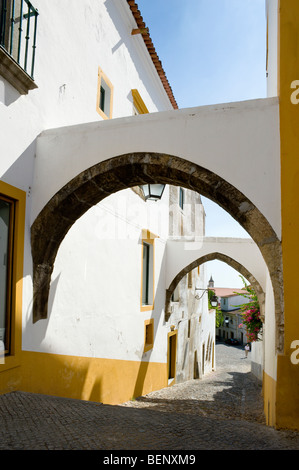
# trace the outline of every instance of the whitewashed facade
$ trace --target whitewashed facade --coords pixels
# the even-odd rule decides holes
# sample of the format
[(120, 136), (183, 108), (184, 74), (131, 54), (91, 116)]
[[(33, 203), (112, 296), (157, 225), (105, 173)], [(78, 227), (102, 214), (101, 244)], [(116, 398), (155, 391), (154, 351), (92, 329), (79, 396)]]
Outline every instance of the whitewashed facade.
[[(174, 203), (170, 195), (180, 189), (167, 185), (160, 202), (144, 201), (137, 189), (125, 189), (108, 197), (102, 202), (92, 207), (75, 223), (62, 242), (56, 258), (51, 280), (47, 318), (34, 323), (32, 314), (33, 284), (30, 231), (36, 215), (32, 209), (32, 200), (42, 200), (47, 186), (40, 183), (36, 174), (36, 140), (42, 131), (93, 122), (97, 123), (141, 113), (167, 111), (174, 109), (141, 36), (130, 34), (137, 24), (126, 0), (79, 1), (36, 0), (34, 7), (38, 9), (34, 76), (34, 82), (26, 77), (30, 89), (24, 90), (16, 77), (11, 77), (8, 69), (0, 72), (0, 153), (1, 195), (14, 205), (20, 191), (24, 211), (22, 290), (19, 294), (18, 329), (14, 317), (11, 322), (12, 339), (2, 369), (2, 390), (18, 389), (112, 403), (116, 403), (172, 383), (177, 378), (194, 378), (193, 369), (204, 370), (200, 363), (202, 343), (214, 344), (214, 325), (212, 321), (205, 323), (205, 317), (214, 318), (205, 305), (199, 310), (186, 310), (186, 318), (197, 317), (198, 327), (184, 337), (178, 324), (181, 316), (164, 321), (165, 295), (166, 244), (178, 219), (173, 214)], [(151, 248), (150, 286), (152, 298), (143, 305), (142, 299), (144, 243)], [(182, 365), (181, 353), (194, 337), (198, 338), (186, 366)], [(178, 355), (169, 357), (170, 341), (175, 334), (177, 339), (176, 348)], [(181, 290), (181, 299), (196, 295), (187, 287)], [(57, 175), (68, 171), (68, 164), (62, 159)], [(205, 281), (203, 267), (197, 285), (203, 286)], [(5, 313), (3, 309), (1, 328), (5, 330)], [(12, 379), (6, 379), (13, 368), (16, 372)], [(207, 356), (206, 366), (209, 370), (212, 359)], [(197, 224), (203, 231), (204, 221), (204, 217)], [(14, 6), (28, 6), (18, 0)], [(171, 360), (172, 374), (167, 366)], [(192, 192), (184, 190), (187, 198)], [(117, 131), (110, 138), (117, 139)], [(185, 215), (181, 209), (180, 219)], [(197, 200), (191, 204), (202, 204)]]

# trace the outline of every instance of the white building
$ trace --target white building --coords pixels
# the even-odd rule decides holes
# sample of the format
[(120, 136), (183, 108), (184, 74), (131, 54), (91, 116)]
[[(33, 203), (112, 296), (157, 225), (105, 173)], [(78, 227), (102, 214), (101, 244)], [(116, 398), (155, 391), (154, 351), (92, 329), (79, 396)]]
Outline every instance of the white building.
[[(57, 254), (51, 278), (46, 318), (35, 321), (33, 310), (33, 265), (31, 253), (31, 226), (35, 218), (33, 202), (44, 198), (46, 186), (36, 184), (36, 164), (46, 172), (50, 160), (42, 164), (37, 157), (37, 138), (42, 131), (93, 122), (104, 124), (109, 134), (109, 121), (119, 118), (176, 109), (177, 105), (148, 33), (143, 31), (143, 21), (134, 1), (116, 0), (85, 0), (78, 2), (51, 0), (36, 0), (33, 8), (27, 0), (2, 1), (0, 5), (1, 22), (0, 113), (0, 173), (1, 249), (4, 262), (1, 272), (1, 337), (6, 349), (5, 361), (0, 370), (0, 391), (21, 390), (112, 403), (118, 403), (181, 380), (200, 376), (205, 369), (211, 369), (214, 337), (213, 312), (209, 313), (206, 302), (195, 306), (195, 282), (202, 287), (204, 280), (204, 267), (194, 281), (193, 287), (180, 283), (180, 307), (165, 321), (165, 291), (166, 247), (168, 238), (180, 237), (190, 233), (189, 210), (194, 213), (196, 204), (202, 207), (200, 197), (185, 189), (167, 185), (159, 202), (146, 201), (139, 187), (124, 188), (94, 205), (91, 192), (87, 192), (81, 197), (90, 197), (88, 208), (64, 236)], [(62, 157), (58, 174), (62, 177), (68, 172), (68, 165)], [(28, 45), (24, 35), (20, 35), (21, 49), (18, 48), (20, 28), (25, 32), (28, 26), (30, 30)], [(197, 218), (197, 228), (203, 233), (205, 220)], [(73, 217), (73, 205), (61, 218)], [(51, 230), (48, 241), (50, 247), (55, 234)], [(117, 131), (110, 136), (113, 141), (118, 138)]]
[[(298, 336), (297, 312), (293, 292), (297, 277), (295, 224), (296, 220), (297, 129), (296, 86), (294, 71), (298, 70), (298, 55), (289, 31), (297, 31), (298, 1), (266, 0), (268, 98), (178, 110), (168, 81), (137, 6), (134, 0), (83, 0), (79, 2), (51, 0), (35, 0), (33, 9), (27, 0), (1, 0), (0, 67), (0, 175), (2, 250), (1, 334), (6, 348), (5, 364), (0, 365), (0, 391), (23, 390), (115, 402), (168, 384), (168, 364), (173, 364), (173, 349), (181, 327), (182, 309), (177, 313), (169, 298), (179, 276), (214, 258), (225, 261), (246, 277), (255, 286), (264, 320), (263, 343), (255, 344), (251, 356), (255, 368), (263, 379), (264, 409), (269, 425), (299, 427), (298, 399), (299, 374), (293, 361), (293, 348)], [(245, 242), (194, 239), (193, 249), (185, 241), (168, 238), (169, 233), (169, 185), (195, 191), (221, 205), (249, 234), (251, 243)], [(119, 192), (150, 182), (168, 186), (155, 210), (130, 189), (122, 199)], [(153, 304), (142, 305), (142, 273), (147, 273), (154, 289), (148, 289), (148, 298)], [(108, 235), (112, 221), (121, 228), (116, 249)], [(143, 247), (152, 268), (143, 271)], [(158, 224), (157, 216), (166, 206), (167, 213)], [(106, 315), (107, 323), (98, 321), (98, 311)], [(187, 311), (195, 319), (200, 312), (196, 308)], [(202, 337), (200, 346), (210, 351), (206, 340)], [(150, 214), (145, 221), (141, 206)], [(105, 295), (113, 299), (112, 305), (105, 302)], [(196, 355), (190, 346), (191, 358)], [(197, 360), (202, 357), (197, 348)]]
[(247, 340), (246, 329), (242, 326), (242, 311), (240, 310), (240, 306), (249, 302), (248, 297), (244, 296), (245, 292), (241, 289), (225, 288), (214, 288), (215, 293), (218, 298), (220, 308), (223, 315), (223, 320), (222, 325), (216, 328), (216, 336), (221, 340), (235, 339), (239, 341), (241, 345), (246, 344)]

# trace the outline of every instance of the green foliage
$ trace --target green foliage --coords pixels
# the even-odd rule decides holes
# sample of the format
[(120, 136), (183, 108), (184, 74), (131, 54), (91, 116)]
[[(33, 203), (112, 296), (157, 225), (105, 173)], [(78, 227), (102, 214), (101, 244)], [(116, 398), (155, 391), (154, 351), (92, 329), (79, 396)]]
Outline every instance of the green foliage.
[(217, 304), (217, 307), (212, 307), (211, 302), (212, 297), (216, 294), (215, 293), (213, 290), (208, 290), (208, 308), (216, 310), (216, 318), (215, 316), (216, 328), (217, 328), (221, 326), (224, 320), (224, 317), (222, 312), (219, 306)]

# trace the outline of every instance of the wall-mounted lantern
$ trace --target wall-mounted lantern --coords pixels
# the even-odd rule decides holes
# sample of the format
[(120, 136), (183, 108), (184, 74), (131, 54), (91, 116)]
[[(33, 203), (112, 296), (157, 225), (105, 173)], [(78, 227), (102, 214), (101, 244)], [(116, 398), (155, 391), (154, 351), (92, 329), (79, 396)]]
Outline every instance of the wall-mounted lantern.
[(140, 186), (140, 187), (144, 195), (145, 201), (149, 200), (156, 201), (161, 199), (165, 188), (165, 184), (147, 184)]

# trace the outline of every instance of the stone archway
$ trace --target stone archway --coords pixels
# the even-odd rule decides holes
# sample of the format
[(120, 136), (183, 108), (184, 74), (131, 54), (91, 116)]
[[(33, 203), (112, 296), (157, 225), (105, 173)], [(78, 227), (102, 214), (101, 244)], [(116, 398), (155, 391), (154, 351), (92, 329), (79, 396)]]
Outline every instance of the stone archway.
[(183, 159), (165, 154), (149, 153), (131, 153), (109, 159), (93, 166), (83, 171), (70, 181), (55, 194), (45, 206), (36, 218), (31, 228), (31, 241), (33, 264), (33, 322), (47, 318), (48, 299), (51, 277), (57, 252), (61, 243), (71, 226), (90, 208), (108, 196), (120, 190), (150, 182), (178, 185), (197, 192), (209, 198), (225, 210), (247, 231), (258, 246), (268, 267), (274, 291), (276, 312), (277, 348), (282, 351), (283, 346), (283, 292), (282, 269), (281, 244), (270, 224), (256, 206), (240, 191), (216, 174), (200, 166)]
[(237, 261), (227, 255), (222, 253), (214, 252), (205, 255), (195, 260), (179, 272), (173, 280), (170, 285), (166, 291), (165, 311), (165, 315), (166, 321), (170, 314), (170, 305), (171, 297), (176, 287), (186, 274), (198, 266), (205, 263), (210, 261), (217, 260), (221, 261), (227, 264), (233, 268), (237, 271), (243, 276), (247, 279), (254, 289), (257, 295), (259, 301), (261, 312), (261, 316), (264, 317), (265, 295), (263, 290), (260, 284), (250, 272), (241, 264)]

